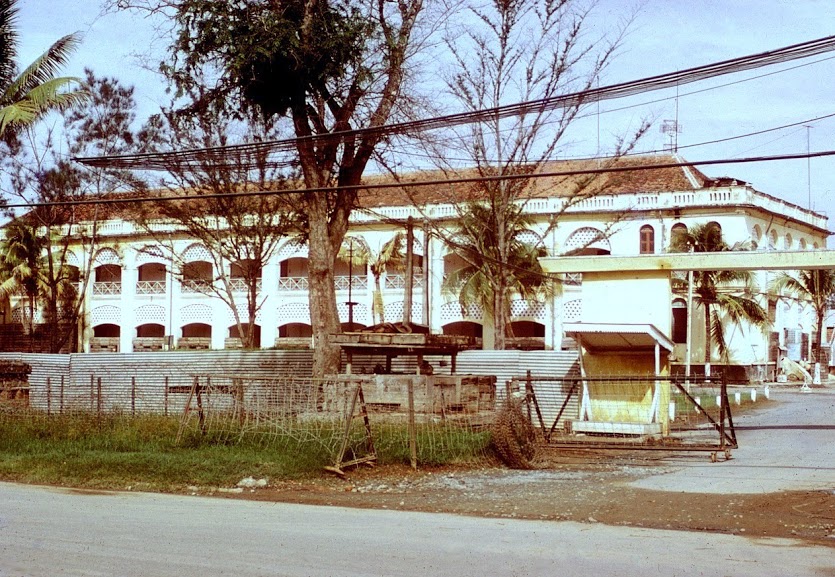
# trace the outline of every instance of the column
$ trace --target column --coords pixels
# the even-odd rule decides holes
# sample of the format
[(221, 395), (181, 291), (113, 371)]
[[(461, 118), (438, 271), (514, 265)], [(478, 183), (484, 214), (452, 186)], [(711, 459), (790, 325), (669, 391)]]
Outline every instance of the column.
[(136, 292), (136, 285), (138, 278), (138, 271), (134, 262), (126, 263), (122, 266), (121, 291), (121, 298), (120, 302), (121, 310), (120, 344), (119, 348), (120, 352), (126, 353), (133, 352), (133, 339), (136, 331), (135, 322)]

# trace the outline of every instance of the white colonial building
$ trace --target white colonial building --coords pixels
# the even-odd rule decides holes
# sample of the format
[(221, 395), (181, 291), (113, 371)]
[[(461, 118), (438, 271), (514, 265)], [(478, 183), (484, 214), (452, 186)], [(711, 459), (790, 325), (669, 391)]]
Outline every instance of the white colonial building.
[[(578, 201), (573, 189), (575, 178), (555, 176), (537, 179), (525, 208), (534, 218), (529, 240), (542, 243), (550, 255), (577, 254), (631, 255), (666, 252), (675, 230), (710, 221), (719, 225), (727, 244), (743, 243), (757, 251), (783, 250), (810, 251), (825, 247), (828, 233), (826, 217), (756, 190), (748, 184), (731, 178), (709, 178), (694, 168), (683, 166), (642, 170), (647, 167), (681, 162), (675, 155), (633, 157), (627, 161), (635, 170), (605, 174), (595, 184), (597, 192)], [(86, 259), (92, 259), (90, 283), (86, 283), (81, 345), (86, 352), (153, 350), (168, 348), (219, 348), (239, 346), (232, 308), (206, 290), (205, 284), (218, 276), (207, 248), (168, 224), (160, 223), (157, 229), (169, 231), (167, 247), (155, 246), (154, 236), (133, 222), (114, 218), (98, 224), (99, 242), (90, 255), (78, 249), (69, 262), (84, 271)], [(428, 325), (432, 332), (482, 336), (484, 318), (478, 306), (462, 308), (455, 297), (441, 293), (443, 278), (464, 263), (437, 234), (425, 234), (427, 223), (453, 231), (455, 223), (454, 190), (448, 185), (416, 188), (409, 197), (397, 188), (362, 196), (362, 210), (354, 212), (347, 242), (360, 244), (373, 256), (413, 216), (415, 224), (415, 261), (411, 321)], [(262, 271), (257, 322), (261, 348), (303, 343), (311, 336), (307, 287), (307, 249), (288, 237)], [(763, 305), (768, 307), (774, 325), (768, 334), (731, 327), (732, 363), (748, 366), (774, 362), (780, 346), (796, 359), (807, 358), (814, 316), (806, 303), (764, 295), (770, 277), (758, 272)], [(567, 276), (562, 293), (549, 302), (512, 301), (513, 332), (519, 346), (551, 349), (571, 346), (563, 339), (562, 324), (579, 319), (584, 303), (581, 276)], [(375, 281), (369, 267), (340, 262), (335, 270), (340, 321), (364, 327), (380, 321), (371, 314)], [(386, 322), (402, 321), (407, 281), (402, 273), (388, 272), (380, 278)], [(672, 326), (658, 328), (679, 345), (686, 340), (684, 299), (676, 297), (670, 302)], [(696, 363), (704, 356), (703, 324), (693, 316), (692, 357)], [(241, 291), (240, 308), (246, 318), (240, 264), (227, 262), (227, 274)], [(597, 166), (597, 162), (549, 164), (549, 172)], [(25, 303), (11, 303), (13, 320), (23, 319)], [(675, 348), (675, 361), (682, 362), (684, 349)], [(411, 203), (417, 194), (420, 207)]]

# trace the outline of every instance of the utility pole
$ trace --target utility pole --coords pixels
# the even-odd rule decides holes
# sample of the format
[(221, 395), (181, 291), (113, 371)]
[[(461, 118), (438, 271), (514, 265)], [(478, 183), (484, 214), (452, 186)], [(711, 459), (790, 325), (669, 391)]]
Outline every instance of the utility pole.
[(811, 168), (810, 145), (810, 131), (813, 125), (803, 125), (806, 129), (807, 143), (807, 181), (808, 203), (809, 210), (812, 210), (811, 179)]

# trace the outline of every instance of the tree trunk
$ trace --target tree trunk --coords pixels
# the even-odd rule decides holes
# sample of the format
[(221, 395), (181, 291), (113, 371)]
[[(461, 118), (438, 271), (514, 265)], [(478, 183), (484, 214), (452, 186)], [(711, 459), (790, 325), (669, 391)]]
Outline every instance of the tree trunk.
[[(336, 302), (336, 297), (333, 272), (337, 253), (327, 227), (321, 226), (311, 226), (309, 233), (309, 304), (315, 352), (313, 363), (313, 378), (320, 378), (338, 373), (340, 362), (340, 348), (329, 343), (329, 335), (341, 332)], [(308, 216), (311, 222), (328, 222), (328, 209), (325, 193), (310, 193), (308, 197)]]
[[(815, 353), (815, 363), (822, 363), (823, 357), (822, 353), (823, 349), (824, 318), (825, 315), (825, 305), (817, 308), (817, 341)], [(828, 366), (821, 366), (820, 370), (822, 375), (828, 375)]]
[(706, 303), (704, 307), (705, 313), (705, 351), (704, 355), (705, 375), (706, 377), (710, 376), (710, 368), (712, 343), (711, 334), (711, 306)]

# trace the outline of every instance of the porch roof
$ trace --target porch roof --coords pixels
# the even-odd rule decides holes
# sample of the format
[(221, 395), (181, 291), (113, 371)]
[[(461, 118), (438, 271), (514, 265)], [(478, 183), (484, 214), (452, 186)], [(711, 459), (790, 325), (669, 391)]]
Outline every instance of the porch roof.
[(674, 343), (657, 328), (651, 324), (597, 323), (589, 323), (578, 322), (564, 324), (564, 332), (576, 340), (580, 340), (583, 346), (591, 352), (604, 352), (653, 350), (656, 344), (669, 351), (673, 351)]

